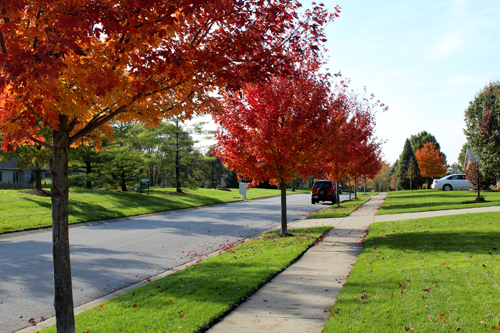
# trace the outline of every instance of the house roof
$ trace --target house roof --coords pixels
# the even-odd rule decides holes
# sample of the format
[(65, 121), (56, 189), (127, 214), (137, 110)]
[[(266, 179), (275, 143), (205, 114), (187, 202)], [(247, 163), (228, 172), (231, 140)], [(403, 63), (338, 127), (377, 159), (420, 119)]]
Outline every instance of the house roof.
[(17, 158), (14, 158), (8, 161), (2, 162), (4, 161), (0, 161), (0, 169), (19, 169), (15, 167), (15, 165), (17, 162)]
[(471, 148), (467, 148), (466, 153), (464, 164), (464, 171), (467, 170), (468, 167), (470, 163), (473, 163), (477, 161), (477, 158)]
[[(0, 161), (0, 169), (6, 169), (21, 170), (21, 169), (15, 166), (17, 162), (17, 158), (13, 158), (13, 159), (6, 161)], [(24, 171), (34, 171), (36, 170), (34, 166), (32, 166), (27, 170)], [(40, 168), (44, 171), (49, 171), (49, 168), (45, 167)]]

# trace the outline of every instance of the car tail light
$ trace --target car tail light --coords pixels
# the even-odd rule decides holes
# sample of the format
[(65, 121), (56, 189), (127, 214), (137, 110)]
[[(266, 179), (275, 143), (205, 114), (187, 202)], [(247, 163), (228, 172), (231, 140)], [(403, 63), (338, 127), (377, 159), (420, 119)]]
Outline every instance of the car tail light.
[(332, 195), (333, 193), (333, 189), (328, 189), (327, 191), (327, 195)]
[(435, 184), (439, 181), (436, 180), (435, 179), (433, 183)]

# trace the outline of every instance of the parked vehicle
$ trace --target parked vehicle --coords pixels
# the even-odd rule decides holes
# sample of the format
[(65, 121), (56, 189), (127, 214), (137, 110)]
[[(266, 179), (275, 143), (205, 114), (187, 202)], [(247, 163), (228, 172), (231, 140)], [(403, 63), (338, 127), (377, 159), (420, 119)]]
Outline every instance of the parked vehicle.
[(432, 189), (435, 189), (447, 191), (463, 189), (475, 189), (476, 187), (467, 180), (465, 174), (451, 174), (453, 175), (448, 175), (442, 178), (434, 180), (432, 185)]
[(336, 198), (335, 183), (329, 180), (317, 180), (314, 184), (312, 189), (311, 198), (311, 203), (314, 204), (320, 202), (331, 201), (334, 205), (336, 202)]

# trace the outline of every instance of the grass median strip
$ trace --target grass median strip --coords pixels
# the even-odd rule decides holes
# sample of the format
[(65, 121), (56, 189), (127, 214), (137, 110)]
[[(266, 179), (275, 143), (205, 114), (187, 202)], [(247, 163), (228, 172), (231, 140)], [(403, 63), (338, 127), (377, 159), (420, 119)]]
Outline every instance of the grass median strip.
[[(91, 221), (150, 213), (230, 202), (240, 201), (240, 196), (237, 188), (230, 191), (222, 191), (211, 189), (186, 190), (184, 194), (172, 193), (175, 189), (155, 189), (150, 190), (150, 195), (133, 192), (125, 192), (98, 190), (71, 189), (69, 196), (69, 224)], [(20, 190), (0, 190), (0, 234), (19, 231), (48, 227), (52, 226), (51, 203), (51, 198), (32, 195), (24, 193)], [(279, 190), (253, 188), (248, 191), (247, 199), (253, 199), (281, 195)], [(288, 193), (307, 193), (311, 190), (297, 189), (296, 192), (288, 191)]]
[[(141, 332), (145, 331), (160, 332), (199, 332), (207, 329), (273, 277), (286, 268), (320, 238), (331, 226), (289, 230), (293, 237), (277, 237), (277, 232), (270, 233), (245, 242), (237, 246), (227, 248), (225, 252), (200, 262), (166, 277), (152, 282), (84, 312), (76, 316), (76, 331), (81, 332)], [(42, 332), (56, 332), (55, 325)]]
[(371, 196), (378, 194), (374, 192), (370, 192), (366, 194), (358, 194), (359, 198), (357, 199), (345, 200), (340, 203), (340, 208), (338, 208), (336, 204), (329, 207), (313, 213), (306, 218), (308, 219), (334, 218), (341, 217), (345, 217), (349, 215), (353, 211), (363, 204), (369, 200)]
[(460, 209), (475, 207), (479, 207), (496, 206), (500, 205), (500, 192), (481, 192), (481, 194), (487, 202), (477, 203), (462, 204), (462, 201), (474, 201), (477, 197), (477, 193), (466, 190), (456, 190), (447, 192), (439, 190), (416, 190), (414, 191), (397, 191), (389, 192), (384, 202), (377, 215), (395, 214), (404, 213), (441, 210)]
[(500, 213), (477, 213), (372, 224), (360, 255), (334, 305), (324, 332), (474, 332), (500, 330), (500, 232)]

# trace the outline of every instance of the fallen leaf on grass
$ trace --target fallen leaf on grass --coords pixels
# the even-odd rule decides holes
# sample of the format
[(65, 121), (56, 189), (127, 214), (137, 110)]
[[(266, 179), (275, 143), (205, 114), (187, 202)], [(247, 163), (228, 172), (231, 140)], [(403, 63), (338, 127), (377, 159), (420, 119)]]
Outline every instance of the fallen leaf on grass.
[(133, 304), (132, 307), (137, 307), (137, 304)]

